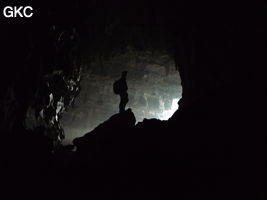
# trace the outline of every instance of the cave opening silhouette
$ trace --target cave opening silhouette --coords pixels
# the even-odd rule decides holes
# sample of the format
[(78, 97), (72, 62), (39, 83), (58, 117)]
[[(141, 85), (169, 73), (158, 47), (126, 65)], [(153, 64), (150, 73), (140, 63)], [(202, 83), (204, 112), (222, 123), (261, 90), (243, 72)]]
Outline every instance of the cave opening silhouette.
[[(212, 2), (138, 0), (133, 2), (120, 0), (112, 1), (99, 0), (77, 1), (68, 1), (58, 0), (33, 3), (34, 13), (32, 18), (1, 19), (1, 35), (0, 112), (0, 126), (1, 194), (13, 199), (19, 194), (21, 198), (34, 198), (117, 199), (266, 199), (266, 125), (265, 119), (267, 102), (265, 73), (267, 45), (266, 6), (226, 1), (222, 3)], [(129, 101), (124, 111), (119, 113), (119, 96), (114, 95), (112, 85), (121, 75), (122, 71), (128, 71), (127, 80)], [(167, 121), (163, 118), (174, 106), (180, 106)]]
[[(119, 98), (114, 94), (112, 86), (113, 82), (120, 76), (121, 70), (128, 70), (127, 80), (128, 88), (128, 94), (129, 101), (126, 107), (131, 108), (135, 115), (137, 122), (142, 122), (145, 118), (149, 119), (153, 118), (167, 121), (178, 108), (178, 102), (182, 95), (182, 88), (179, 73), (175, 68), (174, 59), (166, 51), (154, 49), (150, 51), (148, 50), (139, 50), (131, 48), (131, 49), (106, 60), (102, 61), (104, 64), (98, 62), (92, 61), (93, 64), (89, 63), (90, 67), (82, 71), (81, 91), (75, 100), (76, 106), (63, 115), (62, 123), (65, 134), (64, 144), (69, 144), (75, 137), (79, 137), (92, 130), (101, 123), (118, 112)], [(122, 67), (120, 69), (118, 65)]]

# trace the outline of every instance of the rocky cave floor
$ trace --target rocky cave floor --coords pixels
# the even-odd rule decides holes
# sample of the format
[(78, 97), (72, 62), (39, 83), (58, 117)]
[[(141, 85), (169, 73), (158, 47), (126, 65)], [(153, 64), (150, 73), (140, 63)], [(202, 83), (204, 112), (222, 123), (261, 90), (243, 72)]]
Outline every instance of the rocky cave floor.
[[(3, 179), (5, 191), (11, 196), (16, 192), (31, 197), (40, 196), (50, 198), (50, 197), (67, 198), (110, 199), (194, 199), (198, 198), (213, 199), (237, 199), (245, 194), (253, 197), (257, 195), (262, 198), (264, 194), (258, 176), (266, 177), (264, 172), (255, 166), (264, 160), (259, 158), (264, 152), (258, 153), (262, 143), (258, 141), (257, 145), (250, 141), (252, 148), (247, 148), (246, 143), (250, 140), (244, 136), (241, 138), (239, 134), (231, 134), (241, 127), (234, 118), (240, 115), (241, 108), (236, 106), (232, 100), (222, 99), (221, 95), (213, 94), (210, 101), (203, 100), (188, 109), (179, 109), (167, 122), (156, 119), (147, 119), (136, 124), (135, 116), (131, 109), (114, 115), (90, 132), (81, 137), (74, 139), (73, 145), (63, 146), (51, 155), (49, 141), (35, 133), (22, 133), (20, 138), (15, 140), (7, 139), (2, 146), (9, 153), (1, 156), (5, 167)], [(228, 115), (233, 106), (237, 109), (235, 114)], [(254, 173), (245, 173), (249, 168)], [(224, 100), (224, 106), (217, 106)], [(242, 123), (247, 123), (245, 116)]]

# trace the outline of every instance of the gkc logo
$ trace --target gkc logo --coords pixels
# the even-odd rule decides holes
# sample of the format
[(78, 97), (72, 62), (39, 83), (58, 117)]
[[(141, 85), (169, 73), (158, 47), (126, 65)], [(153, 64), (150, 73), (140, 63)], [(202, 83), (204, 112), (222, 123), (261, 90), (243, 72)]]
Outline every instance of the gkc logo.
[(21, 7), (13, 6), (15, 7), (10, 6), (6, 6), (3, 10), (3, 13), (6, 18), (10, 18), (23, 17), (29, 18), (33, 16), (33, 8), (30, 6), (19, 6)]

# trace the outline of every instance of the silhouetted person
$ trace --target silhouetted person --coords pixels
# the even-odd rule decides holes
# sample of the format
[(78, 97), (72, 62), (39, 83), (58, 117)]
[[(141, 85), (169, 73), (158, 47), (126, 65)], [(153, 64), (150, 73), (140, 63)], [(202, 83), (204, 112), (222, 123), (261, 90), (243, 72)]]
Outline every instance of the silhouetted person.
[(125, 111), (125, 107), (128, 102), (129, 98), (128, 100), (128, 94), (127, 92), (128, 88), (126, 80), (127, 75), (127, 71), (123, 71), (120, 79), (115, 81), (113, 85), (113, 87), (114, 93), (120, 95), (120, 100), (119, 109), (120, 113), (124, 111)]

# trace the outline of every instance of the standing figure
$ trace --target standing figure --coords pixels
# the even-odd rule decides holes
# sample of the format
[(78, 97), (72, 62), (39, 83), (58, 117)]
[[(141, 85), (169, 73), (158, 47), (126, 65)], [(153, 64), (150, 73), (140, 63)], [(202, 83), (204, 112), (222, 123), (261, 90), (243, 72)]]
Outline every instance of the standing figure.
[(123, 71), (120, 79), (115, 81), (113, 85), (113, 90), (115, 94), (120, 95), (120, 99), (119, 110), (120, 113), (125, 111), (125, 107), (129, 100), (128, 98), (128, 94), (127, 92), (128, 88), (126, 80), (127, 75), (127, 71)]

